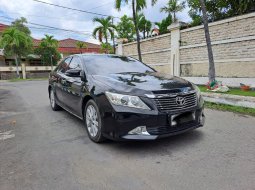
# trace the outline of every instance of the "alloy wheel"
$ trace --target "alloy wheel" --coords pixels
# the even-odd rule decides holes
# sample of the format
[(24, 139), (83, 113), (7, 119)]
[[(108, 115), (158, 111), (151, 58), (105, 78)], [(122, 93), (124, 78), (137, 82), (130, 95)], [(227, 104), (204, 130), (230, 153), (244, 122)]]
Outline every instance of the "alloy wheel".
[(91, 137), (96, 137), (96, 136), (98, 133), (98, 117), (97, 112), (94, 106), (93, 105), (89, 105), (87, 108), (86, 113), (86, 123), (88, 131)]

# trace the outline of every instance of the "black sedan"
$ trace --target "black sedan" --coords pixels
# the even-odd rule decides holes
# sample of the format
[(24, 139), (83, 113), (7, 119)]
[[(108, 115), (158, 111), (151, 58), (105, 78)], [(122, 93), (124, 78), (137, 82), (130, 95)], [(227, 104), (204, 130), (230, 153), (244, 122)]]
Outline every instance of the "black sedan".
[(90, 139), (95, 142), (102, 142), (105, 138), (119, 140), (153, 140), (159, 138), (178, 134), (200, 127), (204, 125), (203, 99), (198, 88), (193, 84), (183, 79), (169, 75), (158, 73), (155, 70), (131, 57), (112, 55), (92, 55), (81, 54), (70, 56), (64, 59), (50, 75), (48, 89), (51, 106), (54, 111), (62, 108), (83, 120)]

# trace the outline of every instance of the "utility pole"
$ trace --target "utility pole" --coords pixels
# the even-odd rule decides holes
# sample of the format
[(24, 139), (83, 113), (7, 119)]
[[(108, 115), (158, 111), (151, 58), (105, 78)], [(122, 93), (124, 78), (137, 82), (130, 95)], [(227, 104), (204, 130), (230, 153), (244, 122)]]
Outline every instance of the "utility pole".
[[(114, 55), (116, 53), (115, 46), (115, 35), (114, 37), (115, 33), (114, 31), (113, 38), (113, 43)], [(112, 18), (112, 23), (114, 26), (114, 18)]]

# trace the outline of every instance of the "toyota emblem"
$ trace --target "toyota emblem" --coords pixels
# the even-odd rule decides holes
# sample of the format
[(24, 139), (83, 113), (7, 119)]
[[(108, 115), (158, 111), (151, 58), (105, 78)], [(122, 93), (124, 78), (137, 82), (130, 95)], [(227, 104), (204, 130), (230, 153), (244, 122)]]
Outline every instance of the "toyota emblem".
[(181, 106), (185, 105), (186, 101), (187, 100), (183, 97), (176, 97), (176, 104), (180, 106)]

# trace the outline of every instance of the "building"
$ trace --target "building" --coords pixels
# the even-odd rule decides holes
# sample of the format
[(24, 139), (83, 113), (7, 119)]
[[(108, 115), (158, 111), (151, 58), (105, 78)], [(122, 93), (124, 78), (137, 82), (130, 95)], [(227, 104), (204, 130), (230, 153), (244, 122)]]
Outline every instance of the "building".
[[(58, 51), (63, 55), (61, 56), (65, 57), (72, 54), (85, 53), (100, 53), (100, 45), (86, 42), (73, 39), (69, 38), (61, 40), (57, 41), (59, 42)], [(14, 61), (15, 60), (11, 57), (5, 57), (3, 51), (3, 49), (0, 49), (0, 66), (13, 65)], [(39, 65), (42, 63), (41, 62), (40, 58), (36, 56), (32, 56), (32, 58), (28, 60), (23, 59), (22, 61), (26, 61), (28, 65)], [(40, 39), (33, 39), (33, 44), (34, 48), (38, 47), (41, 41)], [(0, 35), (8, 26), (9, 25), (1, 24), (0, 22)], [(84, 43), (86, 47), (81, 49), (79, 48), (77, 48), (77, 42), (82, 42)]]

